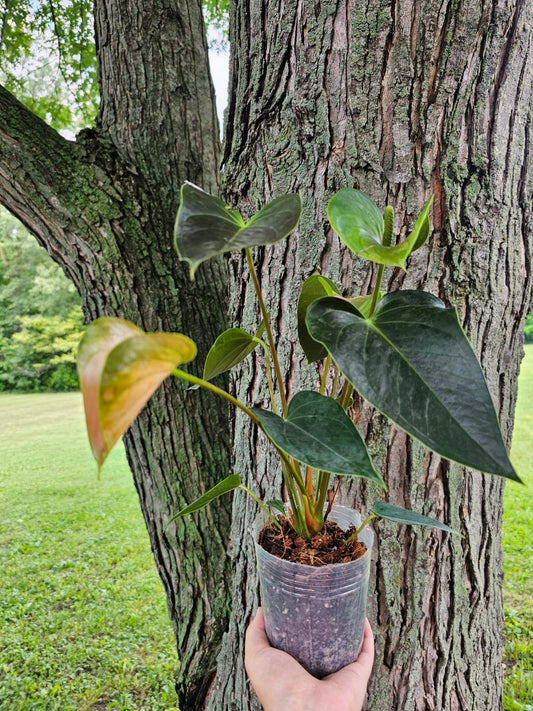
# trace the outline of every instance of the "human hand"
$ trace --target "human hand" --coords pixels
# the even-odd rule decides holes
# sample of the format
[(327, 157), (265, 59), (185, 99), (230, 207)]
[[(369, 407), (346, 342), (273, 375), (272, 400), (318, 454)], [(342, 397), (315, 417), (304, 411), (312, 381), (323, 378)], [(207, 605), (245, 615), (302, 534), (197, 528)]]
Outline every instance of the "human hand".
[(362, 647), (357, 661), (320, 680), (312, 676), (289, 654), (271, 647), (266, 635), (263, 611), (259, 608), (256, 617), (250, 624), (246, 633), (245, 652), (245, 667), (253, 687), (265, 711), (346, 711), (361, 711), (364, 701), (374, 658), (374, 642), (370, 623), (366, 620)]

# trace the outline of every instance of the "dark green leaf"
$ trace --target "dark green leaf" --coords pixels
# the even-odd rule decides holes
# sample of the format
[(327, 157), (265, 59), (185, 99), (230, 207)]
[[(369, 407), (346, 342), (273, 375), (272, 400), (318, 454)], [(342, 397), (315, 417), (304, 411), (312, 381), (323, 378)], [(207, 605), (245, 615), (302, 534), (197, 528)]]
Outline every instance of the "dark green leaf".
[(230, 475), (209, 490), (203, 495), (174, 515), (172, 517), (167, 524), (167, 526), (179, 518), (202, 509), (215, 499), (240, 487), (241, 484), (239, 475)]
[(287, 514), (287, 513), (284, 502), (280, 500), (270, 500), (269, 502), (269, 506), (280, 513), (284, 516), (288, 515)]
[(429, 210), (432, 203), (433, 197), (428, 201), (409, 236), (403, 241), (395, 245), (386, 246), (382, 244), (384, 228), (383, 218), (379, 210), (373, 201), (363, 193), (357, 190), (347, 188), (341, 190), (332, 197), (328, 205), (328, 217), (333, 228), (345, 244), (356, 254), (361, 257), (377, 263), (405, 269), (407, 258), (412, 251), (422, 246), (429, 236)]
[(442, 456), (470, 467), (519, 481), (506, 452), (493, 404), (479, 364), (459, 323), (454, 309), (446, 309), (440, 300), (428, 293), (412, 291), (398, 291), (385, 296), (378, 305), (372, 319), (366, 319), (346, 301), (330, 297), (315, 302), (308, 308), (307, 325), (312, 336), (327, 347), (338, 366), (361, 395), (408, 433)]
[(301, 200), (297, 194), (284, 195), (275, 199), (263, 208), (246, 225), (239, 212), (230, 210), (219, 198), (210, 195), (191, 183), (185, 183), (181, 190), (181, 203), (178, 211), (175, 228), (175, 245), (180, 259), (189, 262), (192, 277), (200, 264), (204, 261), (224, 252), (240, 250), (246, 247), (262, 246), (273, 244), (287, 237), (297, 224), (301, 213)]
[(309, 466), (340, 475), (362, 476), (383, 485), (382, 479), (373, 466), (363, 440), (349, 417), (336, 401), (312, 391), (303, 391), (298, 393), (290, 400), (286, 420), (269, 411), (253, 408), (267, 435), (276, 446), (288, 455)]
[(326, 349), (311, 337), (305, 323), (305, 317), (309, 304), (319, 298), (336, 294), (341, 294), (333, 281), (325, 277), (318, 275), (313, 275), (306, 279), (302, 286), (297, 308), (298, 334), (300, 343), (309, 363), (314, 362), (323, 358), (327, 355)]
[[(247, 357), (260, 343), (260, 335), (253, 336), (244, 330), (237, 328), (233, 328), (224, 332), (218, 337), (208, 353), (204, 366), (203, 379), (209, 380), (229, 370)], [(258, 334), (261, 334), (264, 329), (263, 323), (258, 330)]]
[(382, 501), (374, 502), (372, 510), (378, 517), (402, 524), (427, 526), (437, 528), (447, 532), (459, 535), (458, 532), (448, 526), (433, 518), (422, 515), (412, 511)]

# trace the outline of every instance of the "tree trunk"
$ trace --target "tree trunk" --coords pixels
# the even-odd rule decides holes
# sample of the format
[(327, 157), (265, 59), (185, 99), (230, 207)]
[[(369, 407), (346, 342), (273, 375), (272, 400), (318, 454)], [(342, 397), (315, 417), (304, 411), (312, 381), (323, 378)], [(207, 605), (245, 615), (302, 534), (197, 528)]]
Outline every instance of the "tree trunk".
[[(125, 317), (147, 330), (183, 331), (199, 344), (199, 364), (215, 337), (226, 327), (227, 267), (223, 262), (211, 262), (191, 285), (186, 268), (178, 262), (171, 241), (181, 182), (188, 179), (214, 192), (218, 181), (219, 137), (208, 67), (206, 39), (200, 1), (97, 0), (94, 5), (101, 102), (96, 131), (83, 131), (76, 143), (68, 143), (1, 88), (0, 92), (0, 201), (24, 223), (77, 286), (88, 320), (107, 314)], [(164, 530), (170, 514), (227, 475), (231, 460), (231, 414), (225, 404), (202, 392), (190, 392), (168, 381), (152, 399), (125, 438), (126, 449), (176, 635), (181, 667), (180, 693), (183, 711), (197, 708), (197, 696), (203, 697), (214, 671), (216, 654), (229, 612), (227, 589), (229, 566), (226, 550), (230, 500), (223, 500), (204, 513)]]
[[(278, 331), (289, 391), (317, 376), (294, 343), (296, 299), (303, 279), (317, 271), (333, 278), (353, 293), (368, 292), (373, 276), (367, 266), (352, 262), (325, 224), (326, 199), (339, 187), (356, 186), (373, 196), (380, 206), (394, 205), (398, 228), (409, 229), (432, 192), (435, 196), (433, 231), (428, 246), (411, 257), (408, 275), (397, 270), (385, 272), (389, 287), (425, 288), (456, 308), (480, 358), (509, 444), (510, 440), (524, 320), (531, 302), (531, 170), (532, 2), (488, 3), (476, 0), (450, 4), (325, 2), (249, 2), (235, 3), (232, 16), (232, 81), (225, 151), (225, 186), (230, 201), (255, 209), (273, 195), (296, 190), (303, 196), (304, 211), (298, 235), (257, 255), (260, 278)], [(502, 675), (502, 480), (443, 462), (363, 405), (361, 425), (389, 488), (389, 501), (443, 519), (464, 534), (462, 538), (379, 522), (374, 557), (369, 609), (378, 645), (368, 704), (373, 711), (484, 711), (501, 709)], [(257, 708), (241, 663), (244, 631), (258, 598), (249, 530), (256, 507), (237, 496), (234, 503), (231, 551), (234, 557), (233, 612), (207, 707), (212, 710)], [(237, 417), (236, 468), (248, 474), (248, 486), (269, 498), (280, 493), (280, 474), (263, 442)], [(259, 403), (266, 393), (260, 364), (251, 363), (237, 382), (240, 395)], [(235, 317), (246, 325), (259, 322), (249, 285), (241, 282), (233, 295)], [(344, 501), (367, 508), (378, 494), (373, 486), (353, 480), (343, 491)]]

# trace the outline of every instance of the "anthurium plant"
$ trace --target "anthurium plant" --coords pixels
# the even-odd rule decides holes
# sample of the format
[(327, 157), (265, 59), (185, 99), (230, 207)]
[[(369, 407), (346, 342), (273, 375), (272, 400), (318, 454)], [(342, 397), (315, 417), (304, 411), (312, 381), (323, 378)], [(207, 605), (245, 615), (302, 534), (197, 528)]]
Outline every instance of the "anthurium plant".
[[(332, 477), (363, 477), (386, 489), (383, 479), (374, 466), (361, 435), (348, 413), (354, 390), (406, 432), (443, 457), (484, 472), (518, 480), (509, 459), (482, 370), (454, 311), (428, 292), (405, 290), (383, 293), (381, 287), (384, 266), (404, 268), (410, 254), (424, 245), (430, 235), (430, 198), (408, 236), (395, 244), (393, 208), (386, 207), (383, 215), (373, 201), (359, 190), (342, 189), (332, 197), (326, 209), (331, 226), (345, 245), (359, 257), (378, 264), (374, 288), (370, 294), (345, 296), (331, 278), (312, 274), (303, 283), (296, 314), (300, 344), (310, 364), (325, 359), (317, 391), (300, 391), (287, 401), (276, 345), (253, 261), (252, 249), (282, 241), (297, 227), (301, 211), (300, 196), (292, 194), (275, 198), (246, 223), (240, 213), (190, 183), (183, 184), (175, 231), (175, 245), (178, 257), (189, 264), (191, 279), (205, 260), (229, 251), (244, 250), (262, 318), (254, 334), (235, 327), (221, 333), (208, 353), (201, 378), (181, 367), (195, 358), (196, 346), (185, 334), (147, 333), (119, 318), (100, 318), (90, 325), (79, 347), (79, 370), (90, 442), (99, 470), (111, 449), (164, 379), (173, 376), (194, 387), (202, 387), (238, 407), (261, 429), (279, 455), (288, 501), (289, 518), (296, 532), (307, 540), (321, 530), (334, 500)], [(251, 354), (258, 347), (265, 358), (271, 409), (264, 409), (240, 401), (212, 381)], [(194, 512), (225, 493), (241, 487), (250, 493), (276, 523), (272, 510), (286, 513), (285, 502), (260, 502), (233, 473), (170, 519)], [(428, 525), (451, 531), (444, 523), (378, 500), (368, 512), (363, 527), (374, 516), (409, 524)]]

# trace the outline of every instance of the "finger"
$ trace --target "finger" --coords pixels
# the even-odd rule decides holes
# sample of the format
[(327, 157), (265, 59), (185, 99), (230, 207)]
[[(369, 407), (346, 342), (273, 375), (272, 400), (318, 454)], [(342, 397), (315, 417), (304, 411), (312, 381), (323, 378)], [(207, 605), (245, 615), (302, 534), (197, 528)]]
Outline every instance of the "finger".
[(357, 665), (362, 676), (368, 679), (370, 676), (372, 670), (374, 659), (374, 641), (373, 632), (369, 621), (367, 618), (365, 621), (364, 633), (362, 646), (358, 658), (354, 664)]
[(266, 648), (271, 647), (265, 631), (265, 624), (263, 612), (261, 607), (259, 607), (255, 617), (253, 618), (248, 627), (245, 640), (245, 658), (255, 658), (256, 655)]

